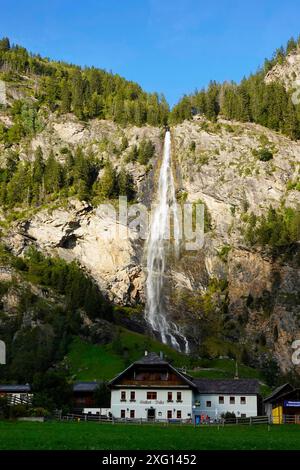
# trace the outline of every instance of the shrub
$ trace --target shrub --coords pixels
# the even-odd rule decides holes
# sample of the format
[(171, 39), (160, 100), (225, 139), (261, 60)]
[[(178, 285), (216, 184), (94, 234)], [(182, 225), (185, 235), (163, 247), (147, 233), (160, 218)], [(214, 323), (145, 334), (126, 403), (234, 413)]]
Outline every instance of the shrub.
[(257, 155), (259, 160), (265, 162), (271, 160), (273, 158), (273, 154), (270, 150), (266, 148), (262, 148), (257, 151)]
[(230, 412), (228, 411), (226, 412), (221, 414), (221, 418), (226, 419), (235, 419), (236, 417), (236, 416), (234, 412)]
[(195, 141), (192, 141), (190, 144), (189, 148), (191, 152), (194, 152), (196, 148), (196, 144)]
[(50, 412), (46, 409), (42, 407), (35, 407), (37, 408), (32, 408), (30, 411), (30, 416), (35, 417), (46, 417), (50, 415)]
[(29, 414), (29, 412), (26, 406), (22, 404), (18, 404), (13, 406), (10, 408), (10, 417), (12, 418), (27, 417)]

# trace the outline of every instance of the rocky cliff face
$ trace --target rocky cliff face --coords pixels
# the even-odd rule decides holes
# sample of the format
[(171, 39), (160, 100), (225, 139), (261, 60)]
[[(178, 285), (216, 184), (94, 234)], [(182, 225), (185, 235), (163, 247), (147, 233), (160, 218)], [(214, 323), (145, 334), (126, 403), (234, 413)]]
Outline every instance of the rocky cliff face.
[(7, 242), (15, 255), (23, 255), (29, 245), (33, 245), (47, 254), (60, 257), (68, 261), (77, 260), (86, 271), (91, 274), (107, 297), (115, 303), (123, 305), (132, 305), (144, 301), (144, 292), (143, 288), (144, 276), (142, 270), (141, 263), (143, 248), (135, 232), (129, 230), (127, 239), (121, 236), (121, 230), (126, 227), (115, 226), (113, 218), (99, 210), (94, 209), (86, 203), (70, 200), (66, 208), (58, 208), (52, 211), (45, 210), (38, 213), (33, 217), (14, 226), (7, 238)]
[[(281, 262), (262, 250), (250, 248), (245, 242), (243, 232), (244, 215), (249, 213), (264, 214), (269, 206), (278, 207), (282, 204), (295, 208), (300, 204), (299, 190), (289, 189), (288, 182), (299, 179), (300, 144), (257, 125), (220, 121), (214, 124), (197, 117), (172, 129), (173, 159), (179, 200), (205, 203), (208, 222), (204, 248), (196, 252), (182, 251), (180, 260), (176, 262), (170, 258), (167, 280), (167, 296), (170, 315), (183, 330), (196, 350), (200, 349), (212, 355), (226, 354), (234, 348), (247, 350), (254, 360), (262, 364), (267, 357), (274, 357), (283, 371), (291, 370), (291, 341), (300, 336), (299, 267), (294, 260)], [(145, 245), (134, 230), (130, 230), (127, 239), (109, 235), (113, 224), (112, 218), (84, 202), (71, 200), (62, 207), (39, 210), (20, 222), (14, 223), (5, 236), (5, 241), (17, 255), (23, 254), (28, 245), (33, 244), (46, 253), (77, 261), (92, 275), (102, 290), (113, 302), (123, 305), (133, 305), (145, 302)], [(32, 140), (23, 158), (28, 158), (37, 146), (41, 146), (46, 155), (52, 147), (59, 158), (61, 147), (90, 146), (99, 158), (110, 158), (116, 168), (124, 163), (124, 155), (115, 155), (112, 149), (125, 134), (130, 143), (137, 142), (143, 137), (151, 138), (156, 146), (156, 157), (153, 161), (153, 172), (138, 164), (126, 164), (138, 188), (138, 200), (149, 203), (153, 196), (153, 189), (161, 153), (161, 131), (150, 127), (122, 129), (113, 123), (95, 120), (88, 124), (79, 123), (76, 119), (66, 116), (58, 119), (51, 118), (45, 129)], [(255, 152), (262, 147), (270, 148), (274, 158), (267, 162), (260, 161)], [(103, 140), (110, 143), (103, 148)]]
[[(185, 122), (173, 130), (174, 150), (177, 160), (178, 184), (181, 192), (188, 201), (203, 202), (209, 215), (211, 227), (205, 236), (205, 244), (201, 252), (192, 256), (192, 261), (189, 265), (188, 259), (191, 255), (183, 254), (182, 271), (175, 276), (188, 278), (190, 284), (182, 285), (182, 292), (189, 290), (194, 297), (197, 288), (204, 296), (210, 293), (209, 285), (211, 278), (227, 282), (224, 322), (223, 331), (227, 331), (226, 336), (240, 345), (244, 344), (261, 363), (270, 352), (284, 371), (292, 367), (291, 359), (292, 353), (291, 342), (300, 335), (300, 323), (299, 286), (300, 276), (299, 265), (295, 262), (285, 263), (274, 259), (264, 251), (256, 249), (250, 249), (245, 242), (243, 232), (243, 220), (248, 213), (264, 214), (270, 205), (275, 208), (283, 204), (290, 207), (299, 208), (300, 198), (299, 191), (288, 190), (288, 181), (296, 181), (299, 176), (300, 149), (299, 144), (257, 125), (221, 121), (216, 124), (208, 124), (205, 120), (197, 119), (192, 122)], [(255, 151), (263, 145), (273, 150), (273, 159), (268, 162), (259, 161)], [(221, 306), (212, 299), (217, 296), (220, 300), (222, 293), (213, 292), (211, 296), (215, 311)], [(196, 262), (198, 267), (191, 265)]]
[(283, 83), (287, 89), (294, 88), (296, 84), (295, 82), (300, 76), (300, 52), (299, 48), (292, 52), (293, 53), (288, 54), (283, 63), (279, 63), (274, 66), (267, 74), (265, 78), (265, 83), (271, 83), (275, 81), (279, 81)]

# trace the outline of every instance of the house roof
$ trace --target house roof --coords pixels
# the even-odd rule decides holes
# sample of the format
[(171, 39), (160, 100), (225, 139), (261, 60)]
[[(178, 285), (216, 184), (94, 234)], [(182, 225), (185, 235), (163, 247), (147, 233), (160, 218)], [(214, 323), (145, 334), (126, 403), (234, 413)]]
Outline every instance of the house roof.
[(142, 358), (138, 360), (133, 363), (109, 382), (109, 385), (113, 385), (128, 371), (132, 368), (137, 365), (156, 366), (165, 366), (172, 370), (176, 374), (181, 377), (182, 380), (188, 385), (193, 388), (196, 388), (196, 386), (192, 380), (180, 371), (174, 367), (167, 361), (153, 352), (146, 353)]
[(92, 381), (90, 382), (77, 382), (73, 384), (73, 392), (93, 392), (99, 388), (100, 382)]
[(300, 388), (292, 388), (292, 389), (285, 392), (279, 394), (270, 400), (272, 403), (272, 401), (283, 400), (288, 398), (291, 396), (293, 399), (295, 396), (298, 401), (300, 397)]
[(31, 388), (29, 384), (21, 385), (2, 384), (1, 386), (0, 384), (0, 393), (27, 393), (31, 391)]
[(253, 379), (216, 379), (198, 378), (194, 378), (193, 381), (197, 387), (199, 393), (204, 394), (208, 393), (212, 394), (216, 393), (217, 394), (221, 393), (228, 394), (259, 394), (259, 384), (257, 380)]
[(287, 392), (291, 391), (295, 388), (293, 386), (288, 383), (286, 383), (282, 385), (273, 390), (273, 392), (268, 396), (264, 399), (264, 402), (270, 402), (279, 397)]
[(115, 385), (122, 376), (132, 368), (137, 365), (140, 366), (144, 365), (149, 367), (154, 366), (166, 366), (174, 372), (188, 385), (193, 389), (197, 389), (200, 394), (210, 393), (223, 394), (259, 394), (259, 382), (255, 379), (217, 379), (197, 378), (189, 377), (186, 373), (175, 368), (167, 361), (153, 352), (150, 352), (138, 360), (133, 363), (109, 382), (109, 385)]

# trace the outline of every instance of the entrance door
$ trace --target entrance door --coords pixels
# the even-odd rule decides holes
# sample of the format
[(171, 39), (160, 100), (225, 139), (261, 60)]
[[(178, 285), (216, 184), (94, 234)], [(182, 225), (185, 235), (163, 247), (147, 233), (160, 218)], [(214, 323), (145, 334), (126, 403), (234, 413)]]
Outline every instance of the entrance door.
[(148, 421), (154, 421), (155, 419), (156, 410), (153, 408), (149, 408), (147, 411), (147, 417)]

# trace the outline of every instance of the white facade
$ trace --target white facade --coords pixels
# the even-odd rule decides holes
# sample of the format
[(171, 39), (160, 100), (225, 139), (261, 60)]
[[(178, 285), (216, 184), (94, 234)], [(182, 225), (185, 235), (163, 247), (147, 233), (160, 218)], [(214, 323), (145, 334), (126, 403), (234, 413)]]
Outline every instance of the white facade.
[(234, 413), (236, 417), (250, 417), (257, 416), (257, 395), (225, 394), (198, 394), (200, 393), (194, 395), (194, 400), (193, 415), (200, 415), (209, 416), (210, 419), (219, 419), (223, 413), (229, 412)]
[[(191, 389), (143, 389), (134, 388), (126, 389), (121, 388), (119, 389), (113, 389), (111, 393), (111, 410), (113, 417), (117, 418), (140, 419), (155, 419), (159, 420), (174, 419), (180, 419), (187, 420), (192, 418), (193, 393)], [(155, 398), (150, 399), (149, 396), (155, 396), (150, 394), (157, 394)], [(169, 396), (172, 392), (172, 400), (168, 401)], [(132, 399), (132, 391), (136, 398)], [(124, 397), (125, 392), (125, 400), (122, 400), (122, 396)]]
[(110, 382), (111, 394), (111, 408), (112, 416), (117, 419), (173, 420), (195, 420), (196, 423), (204, 419), (219, 420), (227, 412), (233, 413), (237, 418), (257, 416), (257, 403), (258, 381), (250, 379), (217, 379), (193, 378), (180, 371), (154, 353), (146, 353), (145, 357), (131, 365)]

